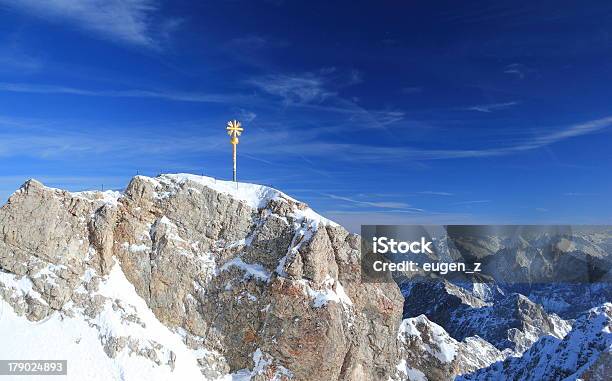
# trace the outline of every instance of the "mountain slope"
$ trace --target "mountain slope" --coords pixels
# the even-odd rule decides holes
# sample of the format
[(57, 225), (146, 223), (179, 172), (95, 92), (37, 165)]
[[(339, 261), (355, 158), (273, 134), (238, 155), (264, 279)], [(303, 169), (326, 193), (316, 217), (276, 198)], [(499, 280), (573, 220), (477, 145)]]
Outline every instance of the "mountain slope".
[(517, 353), (521, 353), (543, 335), (551, 335), (561, 339), (569, 330), (571, 324), (552, 313), (548, 313), (540, 306), (532, 302), (521, 294), (513, 293), (506, 295), (501, 294), (493, 301), (486, 301), (477, 296), (482, 294), (483, 285), (476, 287), (471, 291), (446, 281), (434, 282), (427, 282), (401, 285), (405, 296), (404, 317), (413, 317), (424, 314), (432, 321), (440, 325), (456, 340), (462, 340), (467, 337), (480, 336), (501, 350), (508, 349)]
[[(43, 320), (31, 322), (19, 316), (4, 300), (0, 300), (0, 334), (3, 338), (3, 345), (0, 349), (0, 357), (20, 359), (37, 358), (52, 358), (68, 359), (69, 376), (74, 379), (110, 379), (167, 378), (173, 376), (194, 379), (201, 375), (197, 362), (197, 354), (185, 345), (181, 336), (172, 332), (157, 320), (146, 304), (136, 293), (133, 286), (127, 281), (118, 263), (112, 269), (107, 277), (101, 278), (98, 291), (90, 294), (84, 288), (76, 290), (73, 299), (79, 301), (66, 303), (60, 311), (51, 314)], [(0, 279), (6, 293), (7, 287), (15, 298), (32, 293), (32, 289), (24, 287), (26, 276), (17, 281), (14, 276), (2, 272)], [(98, 313), (85, 311), (88, 309), (98, 309)], [(90, 364), (85, 367), (78, 364)]]
[(573, 380), (581, 378), (591, 380), (608, 380), (611, 373), (612, 367), (610, 360), (612, 351), (612, 303), (607, 303), (585, 313), (576, 320), (571, 331), (561, 340), (550, 336), (546, 336), (542, 338), (520, 357), (510, 357), (502, 362), (498, 362), (488, 367), (458, 378), (458, 380), (484, 381), (493, 380), (518, 380), (522, 381), (549, 380)]
[(478, 337), (469, 337), (462, 341), (455, 340), (440, 326), (430, 321), (423, 315), (413, 318), (405, 319), (400, 326), (398, 338), (402, 345), (402, 360), (398, 366), (398, 373), (407, 375), (410, 380), (452, 380), (457, 375), (464, 374), (489, 365), (504, 358), (501, 352), (489, 343)]
[[(220, 378), (321, 380), (388, 379), (398, 360), (396, 334), (401, 318), (402, 297), (395, 284), (361, 284), (359, 274), (359, 237), (314, 213), (309, 207), (273, 189), (251, 184), (225, 182), (203, 177), (183, 174), (133, 178), (124, 194), (93, 192), (72, 193), (46, 187), (35, 181), (28, 181), (0, 210), (0, 294), (5, 301), (3, 316), (9, 316), (16, 333), (29, 328), (29, 346), (45, 349), (52, 330), (61, 329), (74, 333), (64, 339), (65, 357), (87, 360), (105, 368), (97, 379), (116, 379), (141, 373), (151, 379), (216, 379)], [(19, 337), (7, 330), (4, 336), (19, 348)], [(75, 372), (70, 379), (93, 379)]]

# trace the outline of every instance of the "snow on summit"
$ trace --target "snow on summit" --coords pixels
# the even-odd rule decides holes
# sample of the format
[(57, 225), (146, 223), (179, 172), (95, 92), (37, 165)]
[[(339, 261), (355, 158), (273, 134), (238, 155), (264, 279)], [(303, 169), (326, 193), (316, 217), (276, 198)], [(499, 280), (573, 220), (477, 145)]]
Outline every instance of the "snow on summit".
[(163, 182), (171, 182), (179, 184), (189, 181), (199, 184), (216, 191), (220, 193), (228, 194), (234, 198), (243, 201), (253, 208), (260, 208), (266, 206), (269, 201), (275, 199), (286, 199), (296, 202), (298, 201), (277, 190), (266, 186), (256, 184), (219, 180), (211, 177), (182, 173), (177, 174), (163, 174), (154, 179)]
[[(272, 200), (284, 200), (299, 204), (299, 201), (276, 189), (266, 186), (258, 184), (220, 180), (212, 177), (183, 173), (176, 174), (162, 174), (154, 178), (143, 176), (135, 176), (139, 178), (162, 185), (171, 186), (181, 186), (189, 181), (213, 190), (230, 196), (245, 203), (254, 209), (263, 208)], [(320, 215), (310, 208), (306, 207), (294, 210), (294, 217), (298, 219), (306, 219), (314, 221), (318, 224), (329, 225), (337, 225), (336, 223)]]

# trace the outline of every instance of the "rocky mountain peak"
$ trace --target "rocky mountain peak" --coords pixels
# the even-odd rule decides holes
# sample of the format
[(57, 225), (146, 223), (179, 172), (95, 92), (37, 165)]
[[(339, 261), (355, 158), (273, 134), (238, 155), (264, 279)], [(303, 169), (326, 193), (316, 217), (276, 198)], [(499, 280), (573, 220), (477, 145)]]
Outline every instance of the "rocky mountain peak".
[(70, 192), (49, 188), (34, 180), (27, 181), (0, 210), (0, 292), (15, 316), (83, 328), (73, 339), (78, 342), (99, 340), (98, 346), (123, 374), (143, 372), (129, 358), (137, 355), (157, 366), (153, 379), (170, 374), (202, 374), (211, 380), (231, 374), (266, 379), (383, 379), (397, 363), (396, 331), (401, 319), (402, 297), (395, 284), (361, 284), (359, 274), (359, 238), (314, 212), (306, 205), (272, 188), (251, 184), (227, 182), (199, 176), (181, 174), (133, 178), (124, 192)]

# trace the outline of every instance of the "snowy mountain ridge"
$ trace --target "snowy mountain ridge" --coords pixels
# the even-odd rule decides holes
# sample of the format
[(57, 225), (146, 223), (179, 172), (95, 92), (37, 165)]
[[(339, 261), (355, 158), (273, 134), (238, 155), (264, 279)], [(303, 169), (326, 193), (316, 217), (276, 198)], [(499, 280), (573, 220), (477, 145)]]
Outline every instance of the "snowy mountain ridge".
[(526, 381), (531, 381), (547, 379), (562, 380), (591, 379), (604, 379), (612, 374), (612, 303), (607, 303), (602, 306), (591, 309), (576, 320), (571, 331), (562, 339), (549, 336), (544, 336), (531, 347), (521, 357), (510, 357), (503, 361), (497, 362), (488, 367), (463, 376), (458, 378), (459, 381), (465, 380), (476, 381), (507, 379)]

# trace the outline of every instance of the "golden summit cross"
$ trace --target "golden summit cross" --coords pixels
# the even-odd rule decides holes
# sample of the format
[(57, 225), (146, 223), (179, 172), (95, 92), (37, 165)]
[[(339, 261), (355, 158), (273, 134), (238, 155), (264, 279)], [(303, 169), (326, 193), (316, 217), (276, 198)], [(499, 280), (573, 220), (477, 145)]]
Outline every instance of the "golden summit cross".
[(243, 132), (243, 128), (241, 127), (241, 123), (235, 120), (228, 122), (226, 129), (229, 136), (231, 137), (230, 142), (233, 148), (233, 181), (235, 182), (237, 181), (236, 170), (236, 158), (237, 146), (239, 142), (238, 138), (241, 134)]

